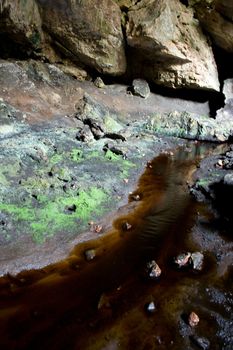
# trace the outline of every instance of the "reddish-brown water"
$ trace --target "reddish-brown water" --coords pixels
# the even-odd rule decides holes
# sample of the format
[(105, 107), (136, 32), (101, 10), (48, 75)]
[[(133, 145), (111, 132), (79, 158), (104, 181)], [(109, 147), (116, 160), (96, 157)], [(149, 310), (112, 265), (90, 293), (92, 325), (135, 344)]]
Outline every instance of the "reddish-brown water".
[[(220, 274), (215, 253), (217, 243), (224, 251), (223, 243), (229, 248), (230, 242), (221, 238), (218, 231), (211, 226), (211, 217), (204, 206), (196, 203), (189, 194), (187, 186), (202, 151), (199, 146), (195, 146), (190, 150), (179, 150), (174, 156), (162, 155), (153, 160), (141, 177), (135, 193), (129, 197), (128, 213), (115, 220), (112, 231), (94, 241), (89, 241), (75, 247), (66, 260), (40, 270), (23, 272), (15, 277), (9, 275), (0, 279), (0, 339), (1, 349), (88, 349), (92, 350), (129, 349), (147, 350), (152, 349), (172, 349), (183, 350), (200, 348), (200, 337), (205, 337), (209, 342), (209, 349), (231, 349), (231, 339), (228, 334), (232, 328), (232, 271), (229, 267), (226, 274)], [(197, 273), (190, 269), (178, 270), (172, 265), (172, 259), (177, 253), (188, 251), (204, 251), (204, 270)], [(161, 277), (155, 281), (149, 281), (144, 274), (146, 263), (152, 259), (156, 260), (162, 271)], [(201, 317), (198, 326), (193, 329), (187, 324), (186, 317), (190, 311), (194, 311)], [(85, 252), (93, 248), (96, 256), (90, 261), (86, 261)], [(146, 310), (146, 305), (153, 301), (156, 309), (150, 315)], [(204, 247), (201, 240), (209, 240), (210, 244)], [(133, 201), (134, 195), (139, 195), (140, 201)], [(132, 225), (127, 231), (125, 223)]]

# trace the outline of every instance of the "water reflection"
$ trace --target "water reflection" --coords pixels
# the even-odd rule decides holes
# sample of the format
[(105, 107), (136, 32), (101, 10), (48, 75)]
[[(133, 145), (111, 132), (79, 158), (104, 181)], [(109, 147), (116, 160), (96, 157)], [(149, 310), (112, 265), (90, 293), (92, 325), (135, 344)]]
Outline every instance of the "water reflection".
[[(197, 286), (196, 275), (190, 285), (190, 275), (177, 273), (170, 265), (171, 257), (183, 249), (195, 249), (189, 238), (190, 231), (196, 219), (197, 205), (189, 195), (187, 185), (196, 166), (202, 155), (213, 151), (212, 146), (193, 144), (191, 148), (178, 150), (174, 155), (164, 154), (156, 158), (149, 164), (139, 181), (138, 188), (129, 196), (130, 202), (135, 195), (140, 199), (129, 213), (118, 218), (114, 223), (113, 231), (97, 240), (81, 244), (74, 248), (69, 257), (65, 260), (40, 270), (24, 272), (15, 277), (9, 276), (0, 279), (0, 343), (3, 349), (152, 349), (187, 349), (189, 345), (186, 338), (179, 335), (177, 322), (182, 309)], [(153, 282), (147, 281), (144, 275), (145, 263), (154, 258), (162, 270), (161, 280)], [(156, 304), (156, 312), (150, 317), (145, 311), (145, 305), (152, 301)], [(86, 249), (94, 249), (96, 258), (87, 262), (85, 258)]]

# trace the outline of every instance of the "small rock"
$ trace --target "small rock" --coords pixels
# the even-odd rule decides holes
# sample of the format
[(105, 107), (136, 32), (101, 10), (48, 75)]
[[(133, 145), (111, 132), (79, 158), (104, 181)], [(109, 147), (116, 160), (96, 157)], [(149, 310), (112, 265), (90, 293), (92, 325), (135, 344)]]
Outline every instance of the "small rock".
[(100, 225), (95, 225), (94, 230), (96, 233), (100, 233), (102, 231), (103, 227)]
[(125, 179), (122, 180), (127, 184), (128, 184), (129, 180), (130, 179), (125, 178)]
[(89, 126), (88, 125), (84, 125), (84, 126), (76, 135), (76, 139), (79, 141), (86, 142), (90, 142), (94, 140), (94, 137), (92, 132)]
[(105, 87), (105, 83), (103, 81), (100, 77), (97, 77), (94, 82), (94, 85), (99, 88), (104, 88)]
[(102, 309), (103, 308), (110, 308), (110, 304), (109, 299), (106, 294), (103, 293), (100, 297), (98, 304), (98, 310)]
[(86, 250), (84, 254), (85, 254), (85, 257), (87, 261), (90, 261), (94, 259), (96, 255), (95, 250), (93, 249), (88, 249), (90, 250)]
[(145, 80), (141, 79), (134, 79), (132, 84), (133, 88), (133, 92), (135, 96), (136, 95), (144, 98), (148, 98), (150, 94), (150, 89), (148, 84)]
[(123, 222), (122, 229), (125, 231), (127, 231), (131, 229), (132, 227), (132, 225), (127, 222), (125, 222), (124, 224)]
[(190, 252), (187, 252), (180, 254), (176, 257), (174, 258), (174, 262), (179, 268), (188, 266), (190, 262), (191, 253)]
[(193, 269), (196, 270), (201, 271), (203, 267), (203, 265), (204, 255), (201, 253), (199, 252), (195, 252), (191, 254), (191, 258), (190, 259), (192, 266)]
[(141, 198), (140, 195), (136, 194), (137, 195), (133, 195), (132, 194), (131, 199), (135, 201), (140, 201)]
[(210, 344), (209, 340), (203, 337), (199, 337), (195, 335), (191, 335), (193, 336), (190, 336), (190, 339), (193, 343), (194, 344), (199, 348), (203, 350), (207, 350), (210, 349)]
[(148, 277), (153, 280), (158, 279), (160, 276), (162, 272), (158, 264), (153, 260), (149, 262), (148, 261), (146, 268), (146, 273), (147, 277)]
[(230, 174), (226, 174), (224, 177), (224, 184), (229, 186), (233, 186), (233, 173), (228, 173)]
[(153, 301), (145, 305), (145, 309), (148, 314), (151, 314), (155, 312), (156, 311), (156, 307), (154, 302)]
[(146, 165), (147, 168), (152, 168), (152, 164), (149, 160)]
[(68, 205), (67, 210), (70, 212), (75, 212), (77, 208), (78, 207), (74, 204), (73, 204), (69, 206)]
[(198, 316), (195, 312), (191, 312), (188, 319), (188, 323), (190, 327), (194, 327), (198, 325), (199, 321), (200, 321)]
[(216, 164), (216, 167), (222, 168), (224, 164), (223, 160), (221, 159), (219, 159)]

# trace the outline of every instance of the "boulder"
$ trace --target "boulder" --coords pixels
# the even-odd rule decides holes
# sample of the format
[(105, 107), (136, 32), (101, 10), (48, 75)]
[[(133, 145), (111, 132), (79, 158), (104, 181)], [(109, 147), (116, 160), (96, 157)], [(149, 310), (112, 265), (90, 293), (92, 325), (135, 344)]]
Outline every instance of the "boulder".
[(135, 54), (132, 62), (137, 66), (140, 64), (141, 75), (153, 82), (173, 88), (188, 88), (212, 90), (219, 91), (219, 83), (217, 70), (212, 50), (196, 19), (194, 17), (193, 9), (185, 6), (177, 0), (142, 0), (130, 9), (128, 13), (128, 22), (126, 27), (127, 41), (128, 45), (135, 49)]
[(150, 94), (150, 89), (148, 84), (147, 81), (146, 81), (142, 79), (134, 79), (132, 84), (133, 90), (134, 95), (139, 96), (143, 98), (148, 98)]
[(124, 40), (121, 25), (121, 12), (119, 7), (113, 0), (97, 0), (73, 1), (60, 0), (56, 1), (50, 0), (37, 0), (41, 8), (43, 23), (43, 27), (48, 34), (52, 37), (54, 43), (59, 49), (62, 52), (71, 59), (75, 61), (81, 62), (86, 65), (95, 69), (100, 72), (115, 75), (119, 75), (124, 73), (126, 68), (126, 62), (124, 48)]
[(20, 52), (27, 55), (34, 51), (34, 53), (40, 51), (42, 47), (43, 39), (43, 33), (41, 27), (42, 26), (41, 21), (39, 10), (37, 4), (34, 0), (20, 0), (10, 1), (4, 0), (6, 1), (1, 1), (0, 12), (0, 46), (2, 55), (16, 55), (18, 56)]

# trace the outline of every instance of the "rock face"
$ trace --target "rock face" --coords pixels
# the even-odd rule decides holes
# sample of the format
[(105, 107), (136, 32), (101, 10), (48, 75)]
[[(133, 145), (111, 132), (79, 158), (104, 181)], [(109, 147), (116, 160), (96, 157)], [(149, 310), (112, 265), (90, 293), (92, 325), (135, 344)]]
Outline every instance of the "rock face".
[(220, 122), (226, 122), (227, 120), (231, 122), (233, 121), (233, 79), (226, 79), (224, 82), (223, 88), (223, 92), (225, 96), (225, 106), (217, 111), (216, 119)]
[(219, 12), (224, 16), (233, 21), (233, 2), (228, 0), (216, 0), (216, 7)]
[(126, 68), (126, 62), (125, 57), (123, 36), (121, 28), (121, 12), (119, 6), (111, 0), (101, 0), (71, 1), (61, 0), (55, 2), (51, 0), (38, 0), (42, 11), (43, 26), (46, 32), (50, 34), (56, 46), (67, 56), (75, 60), (95, 69), (100, 72), (114, 75), (118, 75), (124, 73)]
[[(214, 7), (210, 7), (206, 5), (206, 4), (202, 2), (198, 2), (195, 6), (196, 15), (202, 26), (210, 35), (212, 39), (215, 44), (228, 52), (233, 53), (233, 24), (230, 20), (226, 18), (227, 7), (220, 6), (220, 1), (218, 6)], [(220, 9), (221, 13), (217, 11)], [(233, 13), (233, 8), (232, 11)]]
[(142, 75), (147, 77), (156, 83), (168, 86), (174, 88), (197, 88), (215, 90), (219, 90), (218, 76), (212, 50), (200, 28), (198, 23), (193, 17), (193, 13), (192, 9), (186, 7), (177, 0), (166, 1), (164, 0), (142, 0), (128, 11), (129, 20), (127, 26), (127, 41), (128, 45), (137, 50), (142, 69)]
[(153, 117), (151, 119), (147, 127), (153, 130), (153, 131), (162, 135), (181, 137), (189, 139), (200, 140), (204, 141), (222, 142), (227, 141), (233, 134), (233, 118), (221, 118), (213, 119), (206, 116), (199, 116), (193, 113), (181, 112), (175, 111), (167, 114), (157, 114)]
[[(12, 54), (11, 50), (15, 50), (15, 53), (19, 49), (26, 54), (30, 54), (31, 51), (39, 51), (41, 48), (43, 39), (43, 35), (41, 27), (41, 20), (37, 4), (32, 0), (28, 0), (24, 1), (20, 0), (16, 0), (14, 1), (1, 1), (0, 12), (0, 41), (3, 53), (8, 53)], [(9, 42), (15, 44), (9, 47)]]

